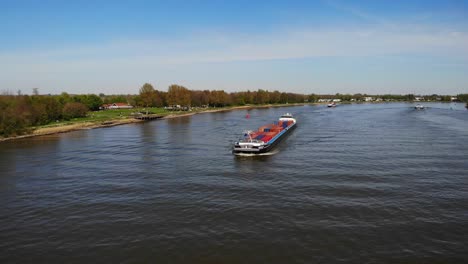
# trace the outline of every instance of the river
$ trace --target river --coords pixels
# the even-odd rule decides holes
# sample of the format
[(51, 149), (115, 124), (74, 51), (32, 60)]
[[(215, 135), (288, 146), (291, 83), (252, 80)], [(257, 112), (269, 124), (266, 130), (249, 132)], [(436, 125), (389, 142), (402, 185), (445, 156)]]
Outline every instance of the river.
[[(413, 104), (393, 103), (389, 104), (344, 104), (332, 109), (322, 105), (242, 110), (201, 114), (185, 117), (9, 141), (0, 143), (0, 263), (467, 263), (468, 256), (468, 112), (462, 104), (429, 103), (426, 110), (413, 110)], [(231, 154), (231, 145), (247, 129), (253, 129), (275, 120), (284, 112), (290, 112), (298, 118), (298, 127), (272, 154), (258, 157), (236, 157)]]

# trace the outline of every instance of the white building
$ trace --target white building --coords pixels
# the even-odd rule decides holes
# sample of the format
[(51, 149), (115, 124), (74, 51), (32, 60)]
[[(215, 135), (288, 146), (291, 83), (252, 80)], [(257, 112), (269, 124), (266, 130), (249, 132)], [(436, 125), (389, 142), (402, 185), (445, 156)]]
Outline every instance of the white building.
[(113, 104), (105, 105), (104, 108), (107, 109), (130, 109), (134, 107), (126, 103), (111, 103)]

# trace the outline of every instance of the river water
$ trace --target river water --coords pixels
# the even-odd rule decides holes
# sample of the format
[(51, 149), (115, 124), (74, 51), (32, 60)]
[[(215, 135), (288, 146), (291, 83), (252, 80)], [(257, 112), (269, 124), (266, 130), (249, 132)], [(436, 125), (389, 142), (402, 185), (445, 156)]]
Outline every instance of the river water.
[[(354, 104), (328, 108), (324, 106), (305, 106), (229, 111), (90, 130), (4, 142), (0, 146), (0, 263), (362, 263), (468, 263), (468, 111), (460, 104), (427, 104), (428, 109), (420, 111), (412, 109), (412, 104)], [(231, 145), (247, 129), (253, 129), (275, 120), (286, 111), (298, 117), (298, 128), (270, 155), (255, 157), (236, 157), (231, 154)]]

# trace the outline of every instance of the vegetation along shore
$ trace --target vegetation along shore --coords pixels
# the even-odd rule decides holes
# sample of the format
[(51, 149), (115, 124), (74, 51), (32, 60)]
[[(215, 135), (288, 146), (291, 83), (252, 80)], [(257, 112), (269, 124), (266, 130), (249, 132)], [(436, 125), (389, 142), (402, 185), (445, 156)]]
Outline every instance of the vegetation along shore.
[(119, 95), (89, 94), (73, 95), (65, 93), (58, 95), (40, 95), (38, 89), (33, 89), (32, 95), (23, 95), (20, 90), (15, 94), (4, 92), (0, 96), (0, 141), (42, 135), (61, 133), (77, 130), (144, 122), (144, 120), (151, 119), (170, 118), (201, 113), (258, 107), (287, 106), (292, 104), (321, 103), (332, 101), (347, 102), (429, 101), (460, 101), (468, 103), (468, 94), (460, 94), (456, 96), (440, 95), (396, 95), (338, 94), (331, 95), (301, 94), (262, 90), (228, 93), (222, 90), (191, 90), (179, 85), (171, 85), (166, 92), (157, 90), (150, 84), (146, 83), (140, 89), (138, 95)]

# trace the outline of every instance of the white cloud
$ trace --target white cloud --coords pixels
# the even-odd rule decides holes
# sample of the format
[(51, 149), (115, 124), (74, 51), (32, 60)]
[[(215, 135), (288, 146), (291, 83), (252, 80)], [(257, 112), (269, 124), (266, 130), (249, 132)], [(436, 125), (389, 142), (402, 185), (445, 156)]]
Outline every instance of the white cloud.
[(93, 45), (73, 47), (65, 47), (59, 50), (33, 50), (0, 54), (0, 71), (3, 76), (0, 81), (0, 88), (18, 89), (16, 87), (41, 87), (61, 84), (65, 86), (75, 82), (97, 87), (106, 82), (111, 78), (127, 85), (134, 85), (135, 80), (144, 80), (158, 72), (177, 72), (179, 66), (188, 65), (237, 62), (244, 62), (322, 57), (362, 57), (396, 55), (425, 55), (468, 59), (468, 33), (425, 26), (388, 26), (380, 25), (373, 27), (346, 29), (317, 29), (307, 28), (284, 30), (272, 33), (252, 35), (225, 33), (195, 33), (188, 36), (171, 39), (156, 39), (144, 38), (140, 40), (126, 41), (118, 40), (107, 43), (97, 43)]
[(211, 34), (198, 34), (175, 39), (164, 39), (150, 40), (146, 39), (131, 41), (117, 41), (106, 43), (97, 43), (93, 46), (73, 47), (67, 47), (60, 50), (31, 51), (0, 54), (0, 60), (5, 64), (20, 64), (24, 66), (38, 64), (51, 64), (68, 65), (72, 63), (79, 65), (83, 63), (98, 64), (130, 63), (134, 62), (146, 64), (173, 64), (262, 60), (306, 58), (328, 56), (366, 56), (400, 54), (419, 54), (464, 57), (468, 56), (468, 34), (460, 31), (442, 30), (434, 31), (431, 27), (424, 30), (396, 30), (385, 27), (369, 27), (352, 30), (316, 30), (307, 28), (299, 30), (291, 30), (261, 35), (248, 35), (223, 33)]

